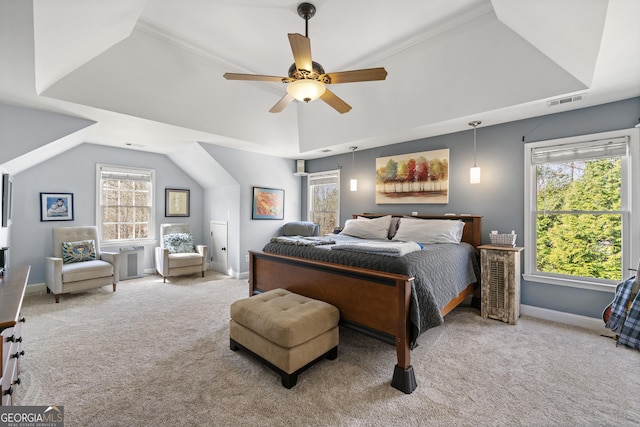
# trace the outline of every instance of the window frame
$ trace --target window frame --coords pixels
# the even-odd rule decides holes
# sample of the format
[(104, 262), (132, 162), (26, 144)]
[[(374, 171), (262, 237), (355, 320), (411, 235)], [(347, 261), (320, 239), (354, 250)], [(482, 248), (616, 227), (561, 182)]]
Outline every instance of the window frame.
[(336, 226), (339, 227), (340, 225), (341, 188), (340, 173), (340, 169), (326, 171), (309, 173), (307, 176), (307, 218), (310, 222), (314, 216), (312, 215), (313, 209), (313, 202), (312, 181), (315, 179), (319, 179), (324, 176), (336, 177), (337, 181), (336, 183), (338, 192), (338, 204), (336, 212), (337, 221)]
[[(102, 247), (120, 247), (135, 244), (141, 245), (156, 244), (156, 235), (155, 231), (156, 217), (156, 188), (155, 169), (123, 166), (96, 163), (96, 223)], [(103, 169), (105, 171), (150, 175), (151, 186), (149, 195), (150, 199), (149, 212), (150, 212), (149, 223), (149, 236), (142, 239), (130, 239), (108, 240), (103, 239), (103, 226), (102, 207), (101, 203), (102, 197), (102, 187), (101, 182)]]
[(536, 270), (536, 195), (536, 165), (532, 163), (532, 152), (536, 148), (588, 142), (593, 140), (628, 137), (628, 154), (621, 157), (621, 167), (622, 181), (621, 186), (622, 204), (621, 208), (622, 220), (622, 274), (624, 279), (630, 276), (629, 270), (636, 267), (640, 253), (640, 219), (634, 217), (634, 212), (640, 213), (640, 197), (633, 198), (632, 193), (640, 191), (640, 127), (551, 140), (533, 142), (524, 144), (524, 242), (525, 247), (524, 258), (524, 271), (523, 278), (528, 281), (564, 286), (610, 292), (615, 291), (616, 284), (612, 281), (540, 272)]

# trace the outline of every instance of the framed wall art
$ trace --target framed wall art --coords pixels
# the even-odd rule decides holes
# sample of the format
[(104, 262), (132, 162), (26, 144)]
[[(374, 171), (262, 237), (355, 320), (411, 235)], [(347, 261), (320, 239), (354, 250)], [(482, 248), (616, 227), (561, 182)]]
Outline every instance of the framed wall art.
[(252, 219), (276, 220), (280, 220), (284, 218), (284, 190), (280, 189), (257, 187), (253, 187), (253, 198)]
[(376, 204), (445, 204), (449, 202), (449, 148), (430, 151), (397, 155), (386, 157), (376, 158)]
[(73, 221), (74, 215), (73, 193), (40, 193), (40, 221)]
[(181, 189), (165, 188), (165, 217), (190, 217), (190, 190), (186, 189)]

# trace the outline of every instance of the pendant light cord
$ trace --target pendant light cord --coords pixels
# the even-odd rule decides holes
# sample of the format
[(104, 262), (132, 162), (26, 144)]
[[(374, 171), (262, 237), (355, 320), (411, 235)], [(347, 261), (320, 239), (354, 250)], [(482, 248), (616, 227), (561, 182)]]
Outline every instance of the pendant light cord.
[(479, 121), (473, 121), (468, 123), (470, 124), (468, 125), (473, 126), (474, 130), (474, 135), (473, 139), (474, 145), (474, 163), (473, 167), (475, 167), (477, 166), (476, 161), (476, 134), (477, 126), (481, 124), (483, 122)]

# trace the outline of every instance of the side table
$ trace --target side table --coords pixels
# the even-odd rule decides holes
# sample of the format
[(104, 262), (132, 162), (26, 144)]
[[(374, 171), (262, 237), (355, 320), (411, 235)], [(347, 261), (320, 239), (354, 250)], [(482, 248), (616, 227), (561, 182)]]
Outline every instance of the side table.
[(520, 315), (520, 254), (524, 248), (518, 247), (487, 245), (482, 245), (478, 247), (481, 257), (481, 317), (486, 318), (492, 318), (515, 325)]

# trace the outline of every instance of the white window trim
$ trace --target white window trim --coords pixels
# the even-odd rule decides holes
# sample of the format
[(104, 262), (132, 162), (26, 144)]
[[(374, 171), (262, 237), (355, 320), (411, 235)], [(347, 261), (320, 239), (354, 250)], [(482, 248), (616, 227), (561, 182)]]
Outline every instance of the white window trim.
[[(524, 260), (524, 271), (523, 278), (528, 281), (564, 286), (608, 292), (615, 292), (616, 283), (586, 278), (568, 278), (564, 276), (535, 273), (536, 255), (534, 243), (535, 229), (535, 222), (532, 216), (532, 210), (536, 205), (536, 177), (531, 162), (531, 152), (533, 148), (554, 145), (583, 142), (598, 139), (603, 139), (629, 136), (629, 155), (622, 158), (622, 173), (627, 173), (627, 181), (623, 180), (623, 187), (621, 191), (625, 193), (628, 204), (621, 209), (626, 212), (623, 216), (623, 222), (628, 230), (623, 237), (623, 279), (633, 274), (624, 274), (630, 268), (636, 268), (640, 255), (640, 218), (637, 218), (640, 213), (640, 197), (632, 197), (633, 192), (638, 193), (640, 189), (640, 125), (635, 128), (559, 139), (535, 142), (525, 144), (524, 153), (524, 171), (525, 175), (524, 188), (524, 239), (525, 243)], [(625, 182), (629, 185), (624, 186)]]
[(100, 202), (101, 194), (101, 169), (106, 168), (112, 171), (119, 171), (125, 173), (151, 173), (151, 180), (152, 190), (150, 195), (151, 199), (150, 221), (149, 228), (150, 228), (149, 237), (144, 239), (101, 240), (101, 246), (106, 248), (123, 247), (135, 244), (138, 245), (156, 245), (157, 241), (155, 233), (156, 213), (156, 206), (155, 195), (156, 191), (155, 170), (148, 168), (138, 168), (114, 165), (96, 163), (96, 198), (95, 202), (96, 206), (96, 223), (98, 228), (99, 236), (102, 236), (102, 211)]

